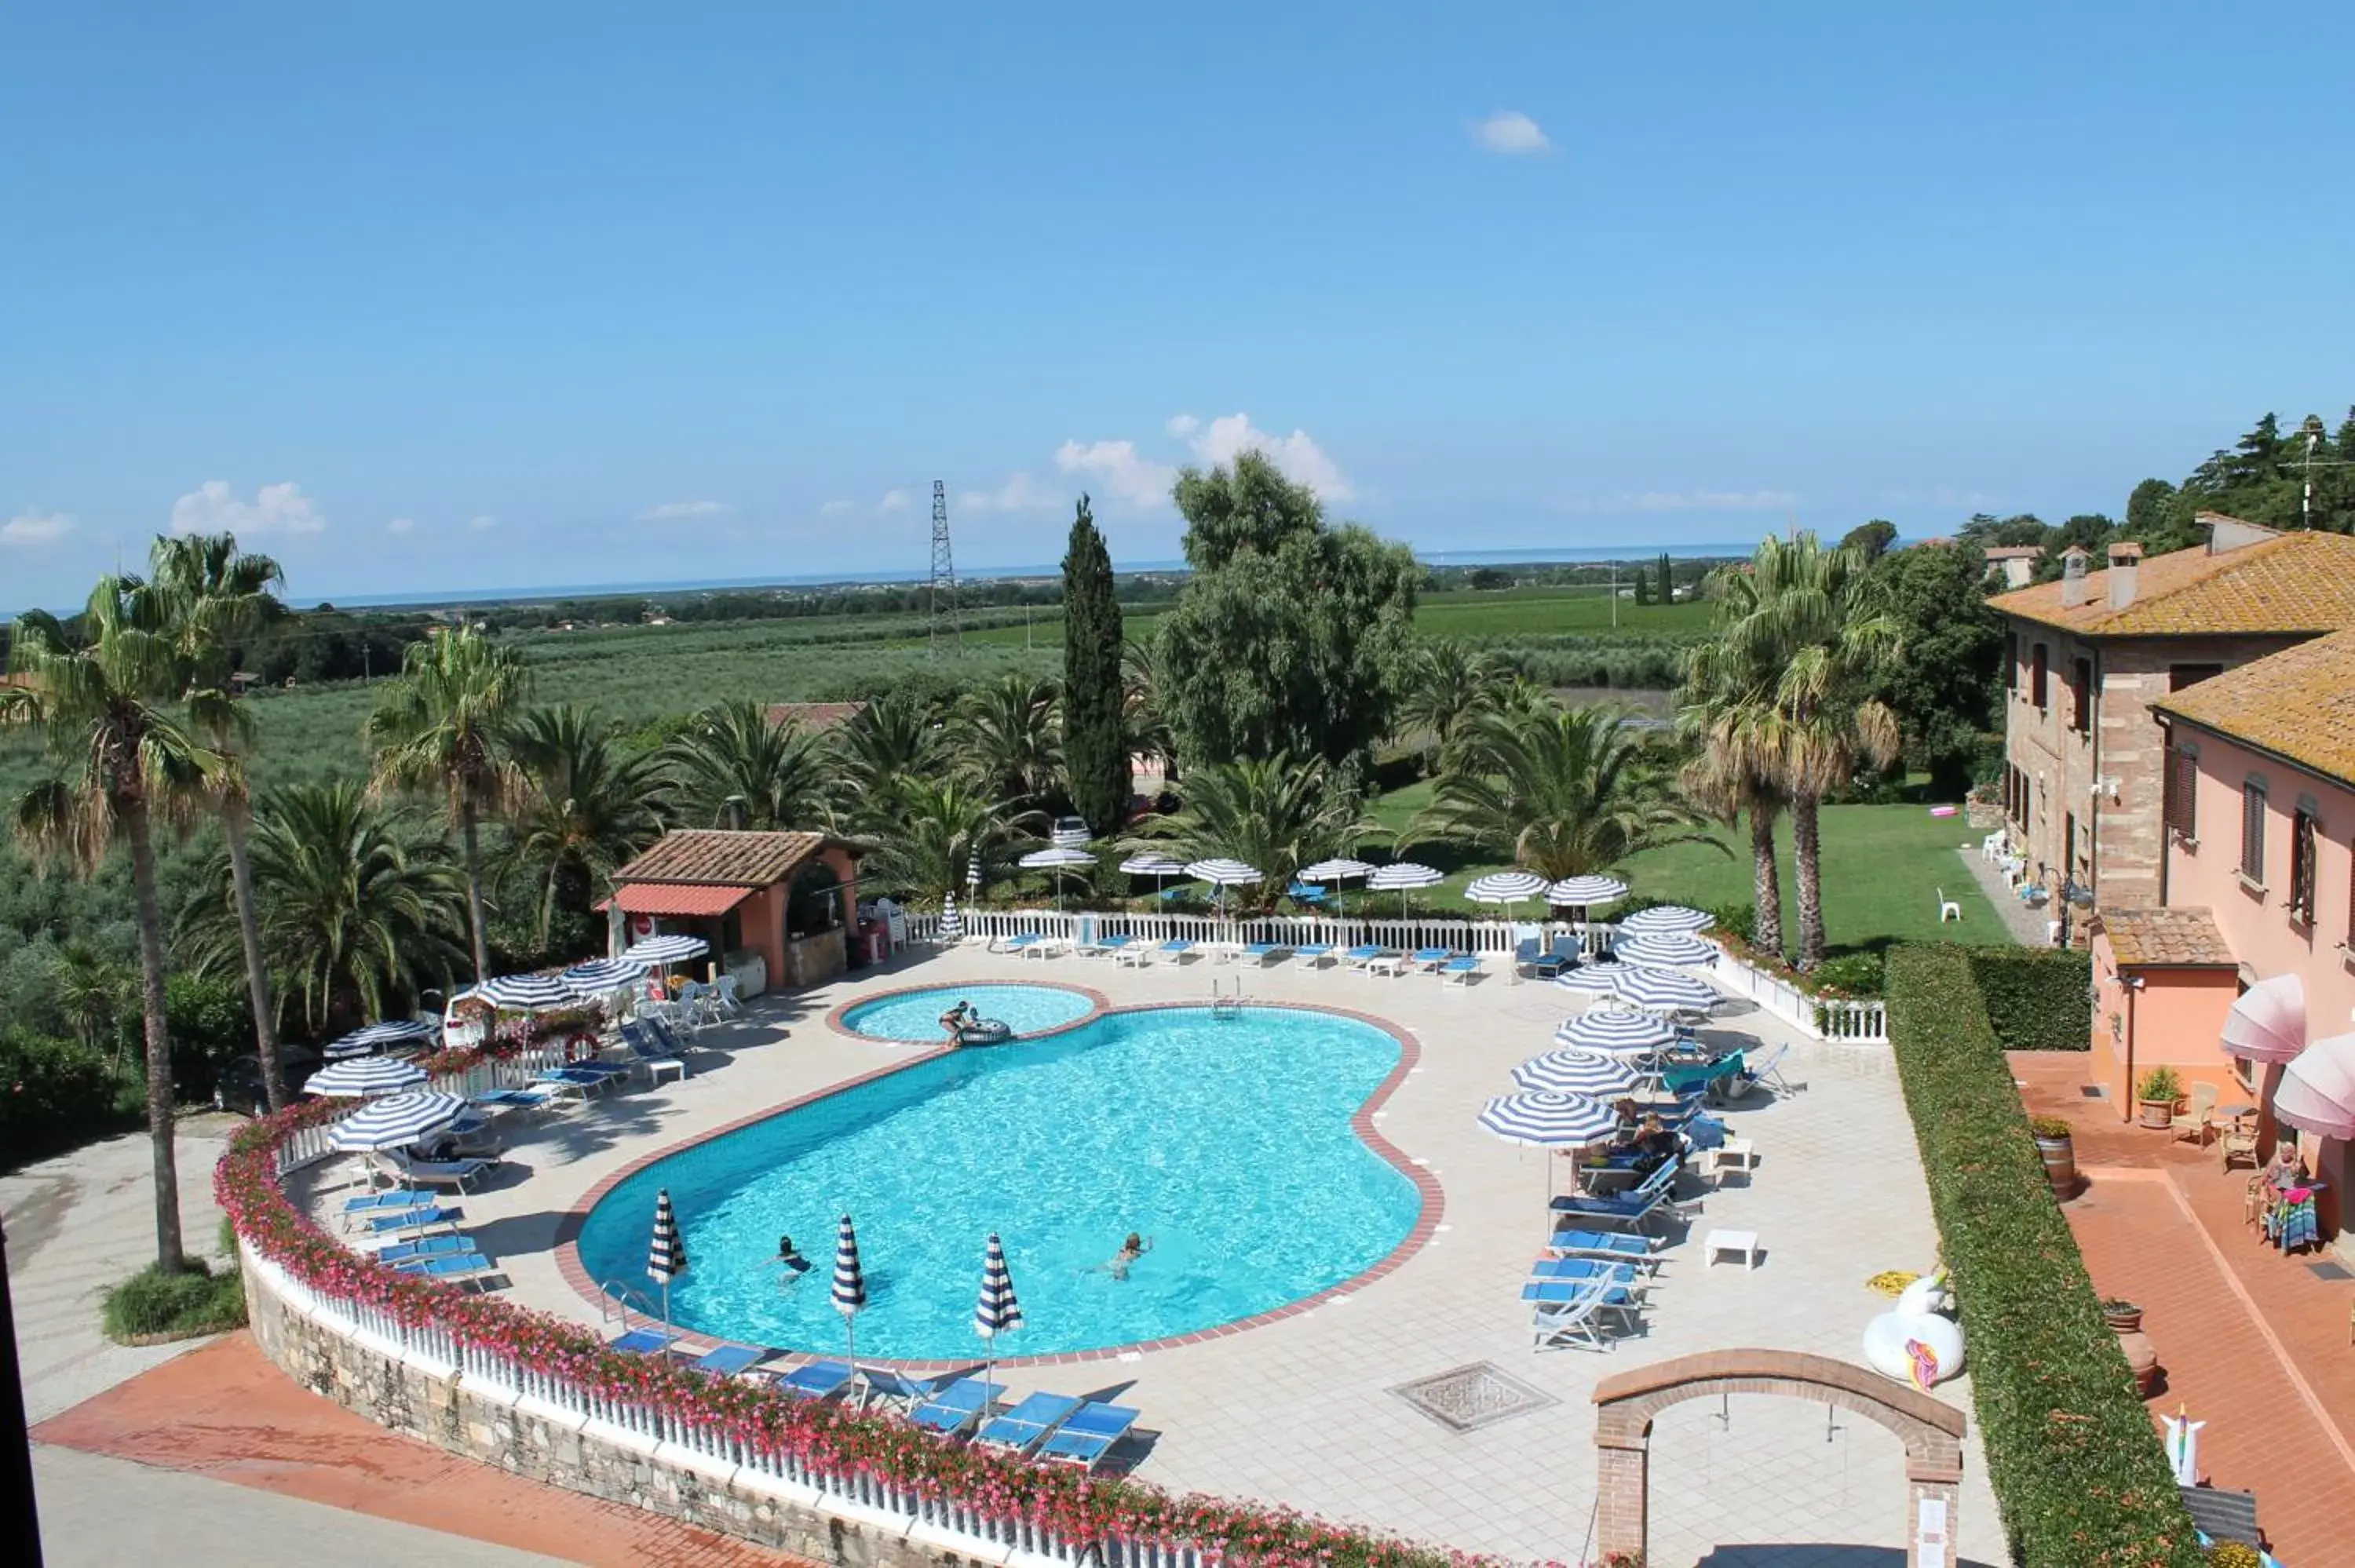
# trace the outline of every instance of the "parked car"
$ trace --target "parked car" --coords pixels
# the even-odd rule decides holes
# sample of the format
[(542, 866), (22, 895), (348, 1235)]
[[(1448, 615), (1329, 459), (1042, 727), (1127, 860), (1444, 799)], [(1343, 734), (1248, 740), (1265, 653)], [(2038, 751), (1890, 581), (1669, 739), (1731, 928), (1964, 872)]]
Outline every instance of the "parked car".
[(1090, 842), (1092, 836), (1086, 821), (1077, 816), (1063, 816), (1056, 819), (1052, 824), (1050, 836), (1050, 844), (1057, 848), (1084, 848)]
[[(212, 1098), (216, 1109), (240, 1112), (258, 1118), (268, 1113), (269, 1107), (261, 1064), (257, 1054), (248, 1054), (233, 1059), (217, 1077)], [(320, 1054), (304, 1046), (282, 1044), (279, 1051), (282, 1071), (290, 1095), (299, 1095), (304, 1083), (324, 1065)]]

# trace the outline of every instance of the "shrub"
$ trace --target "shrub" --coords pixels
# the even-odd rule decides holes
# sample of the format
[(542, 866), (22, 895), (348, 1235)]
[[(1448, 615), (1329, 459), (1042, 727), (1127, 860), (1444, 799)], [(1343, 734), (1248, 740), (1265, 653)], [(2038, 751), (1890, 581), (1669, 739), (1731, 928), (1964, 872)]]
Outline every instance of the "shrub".
[[(10, 1029), (0, 1033), (0, 1169), (6, 1169), (69, 1148), (89, 1138), (134, 1127), (144, 1116), (144, 1095), (134, 1082), (120, 1086), (105, 1055), (71, 1042)], [(119, 1086), (128, 1088), (128, 1104), (118, 1096)]]
[(1731, 936), (1747, 947), (1755, 943), (1755, 903), (1742, 902), (1711, 906), (1706, 911), (1712, 918), (1713, 929), (1721, 936)]
[(247, 1317), (240, 1277), (233, 1262), (216, 1274), (201, 1258), (187, 1258), (181, 1273), (165, 1275), (152, 1266), (109, 1289), (104, 1297), (102, 1322), (106, 1334), (118, 1340), (157, 1336), (179, 1338), (226, 1331), (243, 1326)]
[(1865, 950), (1828, 958), (1803, 980), (1817, 995), (1836, 997), (1866, 998), (1881, 996), (1885, 985), (1885, 959), (1881, 951)]
[(250, 994), (241, 965), (232, 972), (212, 976), (178, 972), (167, 975), (165, 997), (176, 1095), (183, 1100), (203, 1100), (210, 1096), (218, 1075), (234, 1058), (257, 1050)]
[(2015, 1563), (2024, 1568), (2200, 1568), (2204, 1556), (2115, 1336), (2106, 1326), (2074, 1240), (2050, 1192), (2018, 1094), (1975, 980), (1972, 956), (1958, 948), (1909, 944), (1890, 956), (1888, 998), (1892, 1044), (1970, 1352), (1975, 1409)]
[(2083, 951), (2004, 948), (1971, 950), (1972, 973), (1996, 1035), (2007, 1050), (2087, 1051), (2092, 1021), (2090, 955)]
[(2072, 1137), (2072, 1125), (2064, 1118), (2055, 1116), (2041, 1115), (2030, 1118), (2030, 1128), (2034, 1136), (2043, 1139), (2054, 1139)]
[(2210, 1568), (2262, 1568), (2264, 1559), (2255, 1548), (2241, 1542), (2221, 1542), (2208, 1548), (2206, 1559)]

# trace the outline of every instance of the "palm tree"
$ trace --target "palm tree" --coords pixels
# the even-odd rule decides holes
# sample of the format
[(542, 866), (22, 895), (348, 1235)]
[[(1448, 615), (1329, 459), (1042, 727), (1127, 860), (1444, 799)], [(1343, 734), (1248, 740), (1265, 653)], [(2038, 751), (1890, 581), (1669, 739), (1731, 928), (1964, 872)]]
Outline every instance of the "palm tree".
[(406, 650), (401, 672), (368, 719), (366, 732), (374, 747), (374, 782), (376, 789), (442, 793), (460, 836), (466, 883), (472, 958), (477, 984), (487, 978), (488, 964), (479, 831), (482, 817), (500, 811), (514, 795), (514, 775), (507, 747), (528, 687), (528, 673), (517, 652), (494, 641), (471, 626), (455, 630), (440, 630)]
[(849, 831), (876, 832), (890, 825), (895, 797), (904, 780), (934, 780), (940, 751), (940, 726), (928, 709), (907, 696), (895, 694), (870, 702), (833, 733), (831, 745), (836, 820)]
[(1009, 807), (970, 781), (955, 778), (935, 779), (911, 776), (890, 792), (891, 827), (862, 863), (862, 882), (922, 899), (935, 899), (965, 885), (969, 866), (978, 863), (986, 877), (1003, 867), (1017, 839), (1016, 820)]
[(1661, 749), (1651, 745), (1619, 709), (1552, 707), (1534, 713), (1520, 707), (1476, 715), (1457, 733), (1455, 757), (1436, 782), (1431, 803), (1409, 828), (1408, 839), (1448, 839), (1475, 846), (1550, 879), (1605, 872), (1643, 850), (1679, 842), (1716, 842), (1705, 830), (1705, 818), (1676, 792)]
[(1884, 765), (1897, 756), (1902, 741), (1894, 714), (1868, 694), (1902, 646), (1898, 626), (1884, 608), (1884, 588), (1859, 549), (1825, 546), (1809, 532), (1786, 541), (1771, 537), (1762, 542), (1747, 569), (1722, 574), (1714, 639), (1694, 656), (1704, 691), (1725, 691), (1739, 719), (1727, 725), (1727, 741), (1741, 771), (1770, 782), (1787, 800), (1792, 819), (1800, 930), (1796, 966), (1809, 970), (1824, 959), (1826, 947), (1820, 872), (1819, 809), (1825, 794), (1848, 783), (1865, 762)]
[(1046, 807), (1058, 789), (1062, 762), (1056, 684), (1013, 673), (967, 694), (956, 707), (952, 733), (961, 762), (986, 790), (1025, 806)]
[(1157, 641), (1149, 636), (1125, 640), (1123, 650), (1124, 720), (1132, 756), (1161, 762), (1165, 779), (1176, 779), (1175, 735), (1158, 699), (1162, 685)]
[(625, 752), (610, 726), (601, 726), (582, 707), (564, 705), (527, 713), (510, 740), (511, 753), (520, 782), (509, 853), (539, 882), (538, 938), (541, 950), (549, 946), (553, 916), (562, 895), (568, 906), (585, 915), (591, 896), (625, 863), (661, 834), (669, 804), (669, 788), (660, 758), (650, 752)]
[(1473, 652), (1458, 641), (1442, 640), (1423, 644), (1411, 681), (1394, 715), (1399, 734), (1428, 736), (1425, 752), (1436, 751), (1440, 764), (1444, 767), (1459, 729), (1475, 715), (1498, 710), (1508, 699), (1514, 680), (1511, 670), (1492, 654)]
[(773, 720), (764, 705), (750, 699), (720, 703), (701, 711), (666, 747), (666, 758), (680, 783), (682, 818), (704, 824), (770, 831), (808, 828), (826, 815), (829, 774), (825, 749), (815, 737), (794, 724)]
[[(299, 1001), (304, 1027), (314, 1033), (389, 1015), (428, 986), (442, 986), (465, 967), (466, 883), (441, 842), (407, 842), (396, 819), (371, 803), (361, 785), (348, 781), (284, 787), (262, 798), (250, 842), (260, 896), (252, 909), (266, 960), (280, 981), (281, 1006)], [(226, 877), (215, 874), (191, 908), (187, 959), (202, 969), (234, 963), (242, 919), (223, 894)]]
[(138, 941), (149, 1131), (152, 1142), (158, 1272), (171, 1274), (184, 1268), (176, 1161), (171, 1044), (165, 1010), (163, 919), (157, 888), (155, 832), (184, 820), (194, 801), (210, 789), (222, 764), (170, 711), (183, 691), (183, 662), (168, 638), (139, 627), (133, 613), (137, 580), (110, 574), (96, 584), (81, 618), (80, 641), (47, 611), (27, 611), (14, 625), (9, 668), (25, 681), (0, 694), (7, 716), (37, 723), (69, 774), (37, 784), (16, 805), (16, 827), (37, 856), (63, 855), (86, 874), (96, 870), (118, 832), (127, 843), (132, 864)]
[(75, 1038), (89, 1051), (97, 1054), (104, 1042), (113, 1041), (116, 1070), (121, 1066), (122, 1022), (139, 1006), (137, 979), (125, 973), (119, 962), (90, 942), (76, 937), (59, 945), (49, 966), (50, 998), (59, 1019), (72, 1030)]
[(1271, 904), (1303, 866), (1335, 854), (1376, 826), (1331, 766), (1316, 757), (1296, 765), (1287, 753), (1273, 757), (1197, 767), (1188, 774), (1183, 810), (1156, 822), (1156, 835), (1132, 847), (1173, 853), (1181, 860), (1237, 859), (1261, 872), (1257, 901)]
[(272, 590), (283, 583), (283, 571), (272, 556), (241, 553), (232, 534), (158, 536), (150, 547), (150, 577), (137, 597), (143, 621), (171, 638), (186, 664), (185, 701), (189, 722), (224, 762), (215, 779), (215, 805), (223, 828), (265, 1095), (271, 1109), (282, 1108), (288, 1099), (279, 1056), (273, 1003), (252, 909), (256, 901), (248, 843), (251, 800), (245, 760), (254, 736), (250, 715), (230, 693), (234, 648), (267, 625), (282, 608)]
[(1709, 643), (1694, 650), (1689, 657), (1678, 716), (1678, 729), (1689, 752), (1679, 776), (1680, 786), (1692, 804), (1730, 826), (1747, 821), (1753, 870), (1753, 920), (1749, 940), (1759, 951), (1779, 958), (1783, 955), (1781, 888), (1774, 826), (1786, 803), (1757, 742), (1756, 725), (1766, 710), (1771, 678), (1742, 668), (1738, 651)]

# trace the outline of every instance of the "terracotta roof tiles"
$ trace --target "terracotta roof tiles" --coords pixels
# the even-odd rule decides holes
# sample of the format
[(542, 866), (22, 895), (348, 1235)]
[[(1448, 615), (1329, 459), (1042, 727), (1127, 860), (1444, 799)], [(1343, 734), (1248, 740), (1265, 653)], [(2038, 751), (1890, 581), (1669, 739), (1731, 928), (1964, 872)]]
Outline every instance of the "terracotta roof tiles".
[(788, 879), (829, 843), (858, 851), (842, 841), (822, 833), (803, 832), (748, 832), (716, 830), (672, 830), (614, 874), (615, 883), (675, 883), (755, 888)]
[(1998, 610), (2030, 620), (2099, 636), (2144, 636), (2321, 633), (2355, 626), (2355, 536), (2297, 531), (2219, 553), (2199, 546), (2147, 558), (2138, 565), (2136, 597), (2124, 609), (2110, 608), (2108, 568), (2086, 573), (2084, 603), (2071, 608), (2062, 603), (2062, 583), (2057, 580), (2001, 594), (1990, 601)]
[(2130, 907), (2103, 910), (2096, 917), (2100, 931), (2108, 937), (2116, 963), (2122, 968), (2148, 967), (2236, 968), (2237, 961), (2208, 907)]
[(2355, 785), (2355, 630), (2308, 641), (2236, 668), (2153, 702), (2154, 709), (2275, 755), (2329, 778)]

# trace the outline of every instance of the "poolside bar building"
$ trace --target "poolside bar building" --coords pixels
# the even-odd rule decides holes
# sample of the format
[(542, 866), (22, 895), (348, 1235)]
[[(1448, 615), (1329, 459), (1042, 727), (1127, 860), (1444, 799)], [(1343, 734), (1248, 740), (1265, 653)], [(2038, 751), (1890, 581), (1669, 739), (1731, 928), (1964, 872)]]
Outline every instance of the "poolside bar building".
[(710, 942), (717, 971), (736, 975), (741, 995), (818, 984), (842, 972), (848, 963), (847, 933), (857, 930), (857, 863), (864, 850), (849, 841), (814, 832), (673, 830), (616, 873), (613, 895), (600, 906), (609, 913), (609, 948), (615, 952), (660, 930), (697, 935)]

